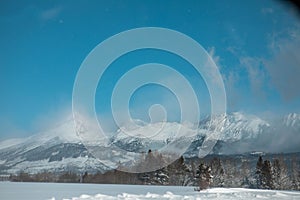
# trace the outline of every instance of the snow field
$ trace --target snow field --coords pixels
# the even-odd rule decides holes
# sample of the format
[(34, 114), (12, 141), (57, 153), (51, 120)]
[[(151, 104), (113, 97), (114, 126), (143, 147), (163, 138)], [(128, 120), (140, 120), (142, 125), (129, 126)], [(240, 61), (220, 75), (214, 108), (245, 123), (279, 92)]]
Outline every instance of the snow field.
[(22, 199), (29, 200), (141, 200), (145, 199), (166, 200), (221, 200), (225, 199), (232, 200), (268, 199), (277, 200), (300, 200), (300, 191), (289, 191), (267, 190), (236, 188), (213, 188), (201, 191), (201, 192), (194, 191), (194, 187), (168, 186), (129, 185), (89, 184), (78, 184), (56, 183), (34, 183), (0, 182), (0, 200), (18, 200)]
[(129, 194), (127, 193), (117, 194), (113, 196), (109, 195), (99, 194), (93, 196), (87, 195), (82, 195), (79, 197), (75, 197), (70, 200), (107, 200), (105, 199), (112, 200), (135, 200), (139, 199), (141, 200), (145, 199), (166, 200), (206, 200), (204, 199), (211, 200), (220, 200), (224, 199), (233, 200), (238, 200), (242, 199), (245, 200), (258, 199), (287, 200), (300, 199), (300, 192), (285, 191), (267, 190), (250, 189), (238, 188), (214, 188), (206, 190), (199, 192), (188, 192), (185, 194), (175, 194), (169, 191), (163, 194), (157, 194), (149, 192), (145, 194)]

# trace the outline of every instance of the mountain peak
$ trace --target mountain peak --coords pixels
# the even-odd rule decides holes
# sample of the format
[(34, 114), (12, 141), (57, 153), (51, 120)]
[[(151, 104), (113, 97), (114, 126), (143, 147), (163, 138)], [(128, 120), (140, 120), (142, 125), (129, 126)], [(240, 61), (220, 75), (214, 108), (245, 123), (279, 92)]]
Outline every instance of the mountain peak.
[(289, 127), (300, 128), (300, 115), (295, 113), (291, 113), (289, 114), (285, 116), (284, 116), (283, 120), (285, 125)]
[(269, 127), (270, 125), (268, 122), (254, 115), (246, 114), (245, 114), (241, 112), (234, 112), (226, 115), (225, 118), (217, 117), (216, 117), (211, 120), (208, 118), (204, 120), (200, 123), (200, 127), (203, 129), (210, 129), (210, 127), (215, 127), (222, 122), (219, 121), (223, 119), (222, 124), (223, 126), (220, 135), (219, 139), (225, 141), (237, 141), (242, 139), (246, 139), (255, 138), (260, 134), (262, 133), (262, 129), (265, 127)]

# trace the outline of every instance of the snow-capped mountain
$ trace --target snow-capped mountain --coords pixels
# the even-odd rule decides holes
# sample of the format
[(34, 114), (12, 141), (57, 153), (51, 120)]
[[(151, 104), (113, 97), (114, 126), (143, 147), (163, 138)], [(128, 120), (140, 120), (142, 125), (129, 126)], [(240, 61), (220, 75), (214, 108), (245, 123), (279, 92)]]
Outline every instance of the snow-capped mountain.
[[(79, 172), (105, 170), (122, 160), (122, 163), (134, 161), (134, 152), (146, 152), (150, 149), (154, 150), (159, 149), (171, 143), (175, 140), (184, 141), (187, 149), (184, 155), (188, 157), (197, 156), (200, 148), (205, 138), (209, 137), (213, 130), (221, 124), (222, 126), (217, 129), (217, 136), (218, 141), (211, 153), (223, 154), (224, 153), (239, 153), (253, 151), (263, 151), (269, 144), (275, 146), (276, 138), (269, 134), (276, 133), (279, 122), (273, 122), (264, 120), (256, 116), (236, 112), (220, 117), (216, 116), (207, 118), (201, 121), (197, 125), (186, 123), (169, 122), (148, 124), (140, 121), (135, 125), (131, 124), (120, 128), (106, 143), (95, 143), (93, 147), (99, 152), (98, 156), (91, 152), (91, 145), (87, 149), (86, 143), (82, 138), (78, 136), (75, 130), (74, 122), (70, 120), (48, 131), (23, 139), (12, 139), (0, 142), (0, 173), (15, 173), (20, 171), (24, 171), (34, 173), (45, 171), (61, 172), (64, 171), (74, 171)], [(291, 114), (286, 116), (280, 121), (286, 130), (293, 129), (293, 134), (300, 133), (300, 117), (296, 114)], [(262, 140), (263, 144), (261, 149), (257, 149), (256, 143), (267, 135), (267, 140)], [(83, 121), (80, 130), (83, 135), (85, 130)], [(298, 140), (294, 139), (293, 142), (297, 149)], [(101, 156), (101, 161), (95, 157)]]
[(73, 121), (70, 120), (48, 131), (23, 139), (13, 139), (1, 142), (0, 145), (0, 171), (7, 173), (15, 173), (21, 171), (35, 173), (45, 171), (59, 172), (62, 171), (89, 171), (97, 169), (105, 169), (105, 166), (96, 159), (91, 156), (83, 144), (82, 144), (80, 139), (76, 134)]
[(125, 150), (133, 152), (147, 152), (149, 149), (156, 150), (160, 149), (171, 142), (177, 139), (189, 138), (193, 139), (193, 138), (197, 133), (198, 129), (193, 128), (191, 124), (186, 123), (182, 124), (175, 122), (160, 122), (151, 124), (142, 123), (138, 123), (142, 125), (135, 126), (133, 125), (118, 128), (116, 135), (115, 134), (111, 139), (112, 144), (117, 146)]
[[(257, 138), (266, 129), (270, 127), (270, 124), (256, 116), (252, 115), (247, 115), (237, 112), (222, 116), (209, 117), (201, 121), (198, 127), (192, 124), (184, 123), (186, 124), (180, 124), (175, 122), (163, 123), (145, 124), (141, 126), (135, 126), (131, 125), (126, 127), (122, 127), (118, 130), (116, 135), (112, 139), (112, 143), (128, 151), (137, 152), (135, 151), (146, 152), (150, 149), (159, 149), (171, 142), (175, 140), (181, 140), (185, 139), (188, 148), (185, 155), (189, 157), (198, 155), (199, 150), (206, 137), (210, 137), (214, 133), (214, 139), (218, 141), (217, 145), (213, 152), (214, 153), (221, 153), (224, 144), (231, 144), (235, 142), (248, 140)], [(218, 128), (221, 123), (222, 127)]]
[(113, 143), (125, 148), (130, 151), (135, 151), (140, 150), (144, 152), (151, 148), (158, 149), (175, 139), (179, 139), (182, 137), (186, 137), (190, 138), (191, 142), (197, 141), (197, 146), (201, 145), (204, 138), (213, 132), (219, 124), (223, 125), (221, 129), (215, 131), (218, 131), (216, 139), (226, 142), (233, 142), (248, 139), (257, 138), (266, 128), (270, 127), (270, 124), (256, 116), (252, 115), (247, 115), (236, 112), (222, 117), (218, 116), (206, 118), (200, 122), (198, 127), (192, 124), (185, 123), (181, 124), (174, 122), (162, 123), (162, 122), (151, 124), (145, 124), (141, 126), (136, 126), (122, 127), (117, 131), (117, 135), (112, 138)]
[(25, 146), (27, 151), (43, 145), (58, 144), (62, 142), (67, 143), (76, 143), (80, 142), (80, 138), (77, 136), (74, 128), (74, 124), (72, 120), (69, 120), (57, 126), (56, 127), (45, 132), (42, 132), (27, 138), (19, 139), (13, 139), (0, 142), (0, 149), (12, 147), (11, 146), (17, 147), (20, 146), (24, 148)]
[(208, 130), (211, 127), (216, 127), (220, 122), (220, 120), (223, 120), (223, 126), (218, 139), (222, 141), (229, 142), (238, 141), (244, 139), (250, 139), (258, 137), (263, 131), (266, 128), (270, 126), (270, 124), (264, 120), (254, 115), (247, 115), (239, 112), (235, 112), (233, 113), (225, 115), (225, 119), (216, 117), (215, 119), (209, 117), (204, 120), (200, 122), (200, 129)]
[(289, 114), (285, 116), (284, 115), (283, 121), (285, 126), (290, 127), (296, 130), (300, 130), (300, 115), (295, 113), (291, 113)]

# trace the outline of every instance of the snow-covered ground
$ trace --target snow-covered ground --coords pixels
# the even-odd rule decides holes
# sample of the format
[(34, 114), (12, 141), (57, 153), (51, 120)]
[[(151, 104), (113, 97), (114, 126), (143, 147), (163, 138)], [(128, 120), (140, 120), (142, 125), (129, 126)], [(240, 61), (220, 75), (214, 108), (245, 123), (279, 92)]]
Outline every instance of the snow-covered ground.
[(164, 193), (158, 192), (146, 192), (150, 186), (144, 188), (142, 194), (118, 193), (114, 195), (106, 195), (102, 193), (93, 196), (84, 194), (78, 197), (72, 198), (72, 200), (129, 200), (144, 199), (167, 200), (203, 200), (205, 199), (210, 200), (216, 200), (214, 199), (223, 200), (239, 200), (260, 199), (285, 200), (300, 199), (300, 192), (284, 191), (257, 190), (253, 189), (235, 188), (215, 188), (206, 190), (199, 192), (193, 191), (193, 188), (188, 188), (190, 190), (182, 191), (180, 189), (188, 189), (186, 188), (177, 188), (176, 191), (171, 192), (168, 190), (174, 190), (174, 187), (167, 187)]
[(4, 182), (0, 182), (0, 199), (11, 200), (29, 199), (32, 200), (43, 200), (47, 199), (58, 200), (64, 199), (77, 200), (108, 200), (113, 199), (124, 200), (147, 199), (170, 199), (174, 200), (189, 199), (209, 199), (207, 200), (216, 199), (241, 199), (245, 200), (252, 199), (285, 199), (289, 200), (296, 199), (300, 199), (300, 191), (287, 191), (265, 190), (260, 190), (237, 188), (213, 188), (199, 192), (195, 191), (193, 187), (165, 186), (150, 186), (128, 185), (117, 185), (95, 184), (75, 184), (53, 183), (26, 183)]

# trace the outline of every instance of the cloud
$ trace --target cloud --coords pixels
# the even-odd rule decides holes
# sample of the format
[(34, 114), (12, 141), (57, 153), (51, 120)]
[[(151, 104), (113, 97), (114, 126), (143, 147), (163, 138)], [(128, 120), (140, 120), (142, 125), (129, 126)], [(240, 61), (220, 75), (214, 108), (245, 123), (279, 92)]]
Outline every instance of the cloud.
[[(208, 50), (209, 54), (212, 58), (219, 69), (220, 72), (224, 83), (227, 99), (227, 103), (229, 107), (229, 110), (235, 110), (235, 109), (242, 98), (242, 94), (238, 91), (237, 86), (239, 83), (240, 79), (238, 71), (236, 71), (232, 70), (228, 72), (226, 71), (227, 67), (223, 65), (222, 60), (222, 59), (216, 52), (216, 48), (211, 46)], [(236, 55), (238, 49), (234, 47), (228, 47), (228, 51), (235, 55)]]
[[(221, 151), (228, 154), (237, 153), (241, 153), (253, 151), (259, 151), (276, 153), (287, 152), (299, 152), (300, 148), (300, 136), (299, 131), (300, 131), (299, 120), (289, 121), (297, 126), (291, 125), (286, 123), (285, 120), (287, 116), (279, 116), (278, 113), (268, 113), (263, 120), (269, 125), (264, 125), (260, 126), (259, 130), (256, 136), (251, 138), (246, 137), (234, 142), (229, 142), (225, 144), (221, 145)], [(242, 134), (249, 134), (247, 131)]]
[(250, 87), (252, 91), (253, 94), (258, 94), (260, 97), (265, 98), (265, 94), (264, 90), (266, 77), (265, 71), (263, 67), (262, 59), (261, 58), (245, 56), (246, 57), (240, 57), (240, 64), (244, 67), (245, 67), (247, 72), (249, 81), (250, 83)]
[(53, 108), (47, 112), (45, 112), (42, 114), (36, 117), (32, 122), (32, 130), (33, 128), (34, 132), (38, 132), (51, 129), (57, 126), (73, 119), (71, 103), (66, 103), (63, 105), (58, 105), (57, 107)]
[(293, 129), (293, 127), (286, 126), (283, 122), (283, 121), (282, 117), (278, 119), (273, 120), (275, 121), (271, 121), (272, 127), (271, 129), (267, 129), (261, 134), (259, 136), (253, 143), (252, 145), (257, 149), (268, 152), (299, 152), (300, 138), (299, 129)]
[(283, 99), (288, 101), (300, 97), (300, 88), (299, 90), (300, 82), (300, 59), (299, 55), (300, 49), (300, 28), (289, 30), (286, 34), (285, 32), (281, 33), (273, 34), (271, 37), (271, 41), (269, 47), (272, 55), (270, 59), (265, 59), (264, 64), (265, 67), (270, 76), (271, 82), (280, 94)]
[(219, 69), (221, 68), (220, 60), (220, 56), (216, 55), (216, 52), (215, 47), (212, 47), (208, 48), (208, 50), (210, 52), (208, 52), (211, 57)]
[[(266, 56), (249, 56), (246, 52), (234, 47), (229, 47), (226, 49), (239, 59), (240, 66), (246, 69), (247, 75), (251, 90), (253, 95), (255, 95), (257, 100), (265, 100), (269, 91), (274, 90), (286, 101), (292, 101), (300, 97), (300, 58), (297, 53), (300, 52), (300, 25), (291, 28), (287, 28), (273, 33), (269, 35), (269, 43), (268, 41)], [(228, 84), (228, 77), (225, 77), (227, 88), (234, 87), (233, 81), (229, 86)]]
[(237, 85), (240, 80), (239, 76), (235, 71), (231, 71), (227, 74), (229, 75), (223, 74), (222, 75), (226, 90), (227, 102), (229, 110), (235, 110), (238, 104), (241, 100), (243, 98), (240, 92), (238, 91), (237, 86)]
[(9, 116), (1, 116), (0, 114), (0, 141), (3, 139), (12, 138), (17, 137), (15, 138), (25, 137), (42, 132), (44, 132), (53, 129), (53, 128), (61, 125), (73, 119), (71, 107), (71, 106), (70, 102), (66, 104), (57, 106), (57, 107), (49, 109), (48, 112), (44, 112), (36, 117), (25, 125), (21, 125), (8, 117)]
[(40, 14), (41, 19), (46, 21), (54, 19), (58, 17), (62, 10), (62, 7), (60, 6), (58, 6), (56, 7), (42, 11)]
[[(228, 51), (234, 55), (238, 60), (240, 66), (238, 67), (242, 67), (246, 71), (248, 80), (252, 94), (256, 96), (258, 100), (264, 100), (266, 97), (266, 91), (267, 87), (268, 75), (266, 70), (264, 66), (264, 60), (262, 57), (256, 56), (248, 56), (246, 52), (237, 47), (231, 46), (227, 48), (227, 52)], [(241, 79), (239, 73), (237, 72), (231, 72), (230, 77), (231, 75), (231, 83), (228, 87), (235, 87)], [(236, 84), (233, 84), (235, 80)], [(241, 71), (240, 69), (239, 72)]]
[(265, 7), (267, 8), (262, 8), (261, 10), (262, 14), (272, 14), (274, 11), (274, 9), (269, 7)]
[(235, 46), (229, 46), (225, 49), (235, 56), (237, 56), (239, 51), (241, 51), (241, 49)]

